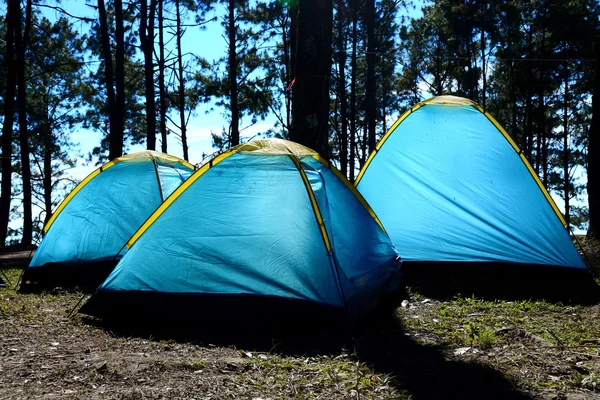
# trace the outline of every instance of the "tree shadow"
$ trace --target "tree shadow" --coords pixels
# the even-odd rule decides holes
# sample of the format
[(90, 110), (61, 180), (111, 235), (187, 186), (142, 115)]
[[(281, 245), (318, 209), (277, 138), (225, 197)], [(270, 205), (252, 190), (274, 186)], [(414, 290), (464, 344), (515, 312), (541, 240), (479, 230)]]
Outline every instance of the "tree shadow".
[(511, 381), (500, 372), (480, 363), (450, 360), (441, 348), (416, 342), (411, 336), (407, 335), (401, 319), (396, 313), (397, 299), (403, 298), (404, 294), (400, 293), (354, 329), (343, 328), (298, 322), (293, 326), (240, 326), (232, 323), (227, 326), (211, 327), (194, 324), (142, 324), (131, 321), (104, 321), (84, 316), (84, 322), (98, 326), (113, 335), (127, 337), (140, 337), (153, 340), (174, 340), (181, 343), (190, 343), (203, 346), (214, 345), (231, 347), (252, 351), (273, 353), (285, 356), (300, 356), (337, 355), (343, 352), (353, 353), (358, 360), (367, 364), (376, 372), (392, 376), (391, 383), (400, 393), (410, 393), (415, 399), (441, 399), (450, 398), (473, 399), (527, 399), (531, 396), (517, 390)]
[(428, 345), (417, 342), (405, 330), (401, 319), (389, 310), (385, 312), (380, 311), (372, 317), (359, 333), (355, 341), (355, 351), (360, 360), (372, 366), (375, 371), (392, 375), (396, 386), (401, 391), (407, 391), (417, 399), (531, 399), (530, 395), (517, 389), (511, 381), (501, 372), (481, 363), (469, 361), (460, 361), (449, 359), (439, 346)]

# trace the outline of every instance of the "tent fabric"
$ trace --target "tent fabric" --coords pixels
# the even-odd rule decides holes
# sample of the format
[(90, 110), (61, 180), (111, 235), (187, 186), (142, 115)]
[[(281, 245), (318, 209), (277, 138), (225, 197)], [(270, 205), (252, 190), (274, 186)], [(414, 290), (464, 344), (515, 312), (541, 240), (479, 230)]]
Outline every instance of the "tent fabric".
[[(318, 155), (310, 149), (278, 138), (244, 143), (215, 158), (197, 171), (165, 201), (129, 241), (127, 253), (99, 289), (81, 309), (83, 313), (104, 317), (120, 314), (136, 315), (143, 314), (154, 315), (159, 312), (146, 306), (153, 297), (192, 305), (198, 298), (223, 299), (247, 299), (250, 304), (266, 301), (265, 305), (291, 301), (345, 311), (351, 302), (354, 312), (373, 304), (382, 291), (394, 289), (399, 273), (398, 256), (389, 238), (344, 181), (318, 160)], [(201, 312), (186, 318), (199, 318), (206, 313)], [(127, 305), (114, 299), (128, 298)], [(360, 300), (366, 302), (364, 306), (353, 305)], [(369, 292), (368, 299), (360, 296)]]
[[(104, 165), (93, 172), (77, 186), (61, 204), (45, 227), (46, 234), (28, 268), (24, 280), (47, 269), (50, 280), (60, 282), (61, 268), (67, 265), (77, 265), (85, 271), (83, 264), (100, 263), (116, 264), (114, 259), (130, 237), (161, 203), (167, 197), (194, 171), (194, 167), (181, 159), (157, 152), (143, 151), (118, 158)], [(66, 275), (73, 274), (72, 270), (64, 269)]]
[(356, 186), (380, 218), (405, 261), (515, 263), (575, 268), (586, 268), (571, 240), (556, 206), (516, 145), (494, 119), (471, 101), (451, 96), (441, 96), (415, 106), (399, 119), (382, 139), (357, 178)]

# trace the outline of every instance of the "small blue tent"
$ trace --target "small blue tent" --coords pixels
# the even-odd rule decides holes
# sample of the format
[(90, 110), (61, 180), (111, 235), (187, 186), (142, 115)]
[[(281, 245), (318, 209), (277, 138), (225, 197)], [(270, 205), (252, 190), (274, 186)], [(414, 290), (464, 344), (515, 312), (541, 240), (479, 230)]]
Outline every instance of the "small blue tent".
[(491, 116), (476, 104), (466, 99), (452, 96), (440, 96), (420, 103), (405, 113), (387, 132), (368, 159), (356, 180), (356, 186), (378, 215), (408, 266), (415, 262), (432, 263), (465, 263), (539, 266), (564, 268), (585, 271), (586, 267), (571, 240), (563, 217), (522, 153), (510, 137)]
[(294, 318), (304, 313), (314, 316), (355, 316), (371, 309), (381, 295), (397, 287), (400, 268), (397, 254), (389, 238), (369, 207), (355, 189), (333, 166), (306, 147), (280, 139), (265, 139), (242, 144), (216, 157), (199, 169), (160, 206), (127, 243), (127, 252), (108, 278), (79, 312), (106, 318), (142, 316), (154, 321), (169, 318), (210, 321), (248, 317), (255, 321), (261, 315), (272, 322), (282, 318)]
[(29, 266), (24, 273), (21, 286), (22, 292), (54, 287), (76, 285), (97, 287), (108, 275), (118, 261), (117, 255), (131, 236), (157, 208), (195, 169), (192, 165), (176, 157), (152, 151), (142, 151), (115, 159), (95, 170), (74, 188), (62, 202), (44, 227), (45, 235)]

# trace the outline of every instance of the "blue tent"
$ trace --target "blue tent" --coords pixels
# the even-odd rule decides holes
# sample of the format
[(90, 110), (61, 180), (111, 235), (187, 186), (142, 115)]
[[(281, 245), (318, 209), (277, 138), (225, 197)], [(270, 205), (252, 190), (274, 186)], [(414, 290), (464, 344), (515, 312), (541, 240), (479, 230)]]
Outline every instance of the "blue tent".
[(127, 155), (113, 160), (94, 171), (75, 187), (59, 206), (44, 227), (45, 235), (29, 266), (25, 271), (21, 287), (23, 291), (59, 286), (90, 285), (97, 287), (108, 275), (118, 261), (117, 255), (131, 236), (157, 208), (195, 169), (192, 165), (176, 157), (152, 151), (144, 151)]
[(280, 139), (267, 139), (244, 143), (216, 157), (199, 169), (161, 205), (127, 243), (127, 252), (112, 273), (80, 311), (87, 314), (106, 318), (144, 316), (150, 319), (179, 318), (189, 320), (251, 317), (254, 321), (260, 314), (271, 322), (283, 318), (293, 318), (307, 312), (313, 316), (355, 316), (371, 309), (382, 294), (397, 288), (400, 267), (395, 249), (371, 210), (351, 184), (332, 166), (313, 151), (303, 146)]
[(472, 263), (492, 265), (527, 265), (585, 270), (586, 267), (571, 240), (562, 215), (516, 144), (492, 117), (476, 104), (466, 99), (452, 96), (440, 96), (420, 103), (405, 113), (390, 129), (378, 144), (361, 171), (356, 181), (357, 188), (373, 208), (385, 226), (393, 242), (409, 265), (414, 262), (459, 263)]

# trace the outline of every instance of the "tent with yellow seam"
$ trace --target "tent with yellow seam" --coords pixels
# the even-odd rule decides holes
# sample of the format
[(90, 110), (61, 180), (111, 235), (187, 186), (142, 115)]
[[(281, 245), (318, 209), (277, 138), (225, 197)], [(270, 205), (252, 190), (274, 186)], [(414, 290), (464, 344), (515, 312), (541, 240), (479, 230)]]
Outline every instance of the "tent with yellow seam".
[(126, 253), (112, 273), (79, 312), (104, 318), (119, 317), (132, 318), (202, 320), (212, 321), (233, 316), (256, 318), (260, 315), (272, 322), (307, 314), (317, 318), (354, 318), (370, 310), (382, 296), (398, 287), (400, 268), (398, 255), (385, 231), (370, 208), (350, 183), (332, 166), (312, 150), (292, 142), (278, 139), (265, 139), (242, 144), (216, 157), (199, 169), (167, 199), (128, 241)]

